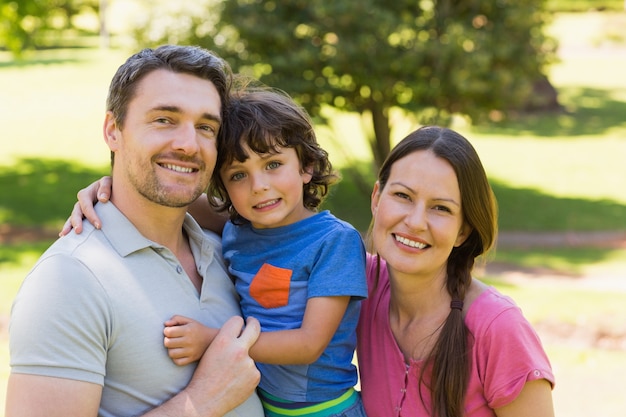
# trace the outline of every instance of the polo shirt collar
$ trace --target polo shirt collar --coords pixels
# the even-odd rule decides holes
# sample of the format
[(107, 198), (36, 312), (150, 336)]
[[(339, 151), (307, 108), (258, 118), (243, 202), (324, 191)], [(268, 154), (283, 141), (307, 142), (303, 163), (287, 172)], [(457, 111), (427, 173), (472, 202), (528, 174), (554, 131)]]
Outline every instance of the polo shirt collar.
[[(95, 205), (95, 211), (102, 221), (103, 226), (102, 231), (107, 239), (120, 256), (125, 257), (132, 253), (143, 249), (150, 248), (159, 249), (164, 247), (149, 239), (142, 235), (136, 228), (122, 213), (112, 202), (106, 203), (99, 203)], [(186, 214), (183, 227), (187, 232), (192, 250), (196, 259), (200, 259), (197, 255), (204, 255), (211, 254), (210, 259), (214, 251), (209, 249), (213, 246), (209, 240), (205, 238), (204, 234), (201, 228), (189, 214)], [(204, 260), (210, 263), (211, 259)]]

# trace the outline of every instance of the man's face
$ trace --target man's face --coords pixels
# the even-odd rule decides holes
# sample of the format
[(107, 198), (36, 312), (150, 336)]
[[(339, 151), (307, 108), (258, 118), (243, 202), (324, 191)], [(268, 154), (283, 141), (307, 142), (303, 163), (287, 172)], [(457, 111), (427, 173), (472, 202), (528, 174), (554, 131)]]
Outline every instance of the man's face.
[(115, 189), (114, 197), (123, 198), (120, 194), (135, 193), (151, 202), (168, 207), (185, 207), (206, 190), (215, 165), (217, 153), (216, 144), (217, 134), (221, 124), (221, 101), (215, 86), (210, 82), (192, 75), (162, 70), (157, 70), (148, 74), (139, 83), (134, 97), (130, 102), (122, 130), (116, 125), (112, 114), (108, 113), (105, 122), (105, 138), (111, 150), (115, 152), (115, 164), (113, 170)]

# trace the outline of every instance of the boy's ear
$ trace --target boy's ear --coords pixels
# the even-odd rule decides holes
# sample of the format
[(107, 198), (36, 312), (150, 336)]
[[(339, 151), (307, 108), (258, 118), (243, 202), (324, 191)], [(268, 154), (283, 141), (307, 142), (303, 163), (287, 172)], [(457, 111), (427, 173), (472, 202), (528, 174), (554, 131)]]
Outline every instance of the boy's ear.
[(303, 180), (303, 184), (307, 184), (312, 180), (313, 174), (313, 166), (309, 166), (309, 167), (304, 168), (301, 174), (302, 180)]

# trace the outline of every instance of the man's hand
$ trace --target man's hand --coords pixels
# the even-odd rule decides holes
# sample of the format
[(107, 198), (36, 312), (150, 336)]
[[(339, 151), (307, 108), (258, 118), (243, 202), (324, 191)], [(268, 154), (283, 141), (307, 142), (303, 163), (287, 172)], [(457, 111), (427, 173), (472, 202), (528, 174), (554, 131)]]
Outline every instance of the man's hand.
[(242, 332), (243, 321), (241, 317), (233, 316), (222, 327), (200, 361), (192, 380), (184, 391), (189, 395), (190, 405), (200, 410), (199, 415), (222, 415), (233, 409), (242, 403), (253, 394), (260, 380), (260, 373), (248, 353), (250, 348), (256, 341), (260, 333), (260, 325), (257, 319), (248, 318), (246, 325)]
[(243, 319), (237, 315), (226, 321), (209, 347), (202, 357), (190, 382), (186, 388), (170, 400), (143, 416), (148, 417), (172, 416), (199, 417), (222, 417), (248, 399), (254, 392), (260, 380), (260, 373), (248, 353), (250, 348), (256, 341), (260, 333), (260, 325), (257, 319), (249, 318), (246, 326), (243, 330)]

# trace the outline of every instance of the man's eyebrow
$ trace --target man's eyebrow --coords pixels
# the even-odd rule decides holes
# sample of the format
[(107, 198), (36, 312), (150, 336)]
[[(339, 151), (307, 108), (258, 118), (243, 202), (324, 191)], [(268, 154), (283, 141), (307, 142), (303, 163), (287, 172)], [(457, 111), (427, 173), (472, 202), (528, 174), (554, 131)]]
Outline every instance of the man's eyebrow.
[[(182, 109), (180, 107), (171, 105), (159, 105), (152, 108), (151, 111), (164, 111), (174, 113), (181, 113)], [(215, 121), (221, 124), (222, 120), (220, 115), (217, 115), (209, 113), (203, 113), (202, 118), (205, 119)]]
[(165, 111), (175, 113), (179, 113), (182, 111), (178, 106), (166, 105), (158, 105), (151, 108), (151, 111)]
[(221, 124), (222, 122), (221, 116), (209, 113), (204, 113), (203, 116), (204, 119), (215, 121)]

